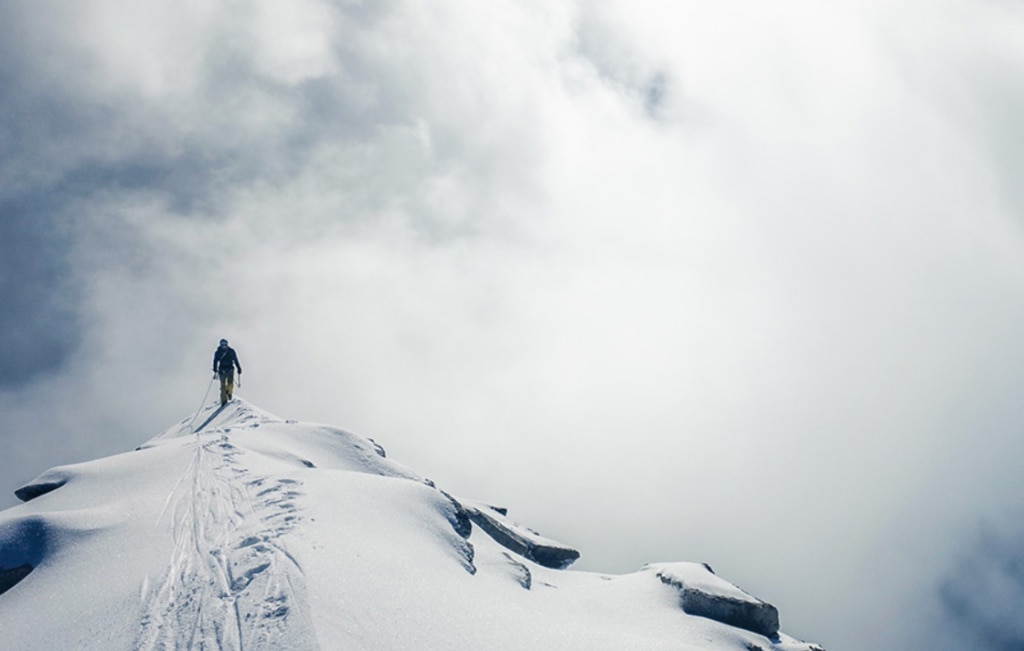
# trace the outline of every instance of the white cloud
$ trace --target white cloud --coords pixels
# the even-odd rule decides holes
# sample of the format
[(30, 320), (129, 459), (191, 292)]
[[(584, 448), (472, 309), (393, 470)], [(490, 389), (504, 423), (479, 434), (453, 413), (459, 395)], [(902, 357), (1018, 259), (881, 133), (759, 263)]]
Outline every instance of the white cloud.
[[(84, 47), (96, 76), (67, 91), (90, 106), (110, 103), (117, 123), (75, 134), (67, 169), (93, 159), (97, 184), (82, 196), (64, 187), (81, 229), (74, 262), (84, 288), (85, 347), (45, 395), (61, 395), (67, 409), (88, 411), (107, 452), (121, 449), (196, 408), (215, 340), (227, 335), (242, 355), (244, 395), (281, 416), (332, 422), (382, 440), (397, 459), (472, 497), (505, 502), (528, 523), (583, 547), (585, 565), (626, 571), (646, 561), (685, 558), (732, 566), (725, 574), (778, 603), (792, 628), (837, 650), (912, 640), (917, 621), (895, 615), (873, 593), (886, 580), (895, 599), (914, 599), (952, 554), (945, 541), (1016, 486), (1020, 329), (1024, 268), (1012, 186), (1020, 159), (999, 138), (1017, 139), (1015, 85), (1023, 58), (1014, 36), (1023, 23), (1008, 7), (951, 2), (903, 11), (878, 3), (760, 5), (755, 3), (476, 3), (442, 2), (260, 4), (225, 8), (145, 3), (124, 12), (97, 1), (76, 10), (48, 38), (36, 21), (34, 42), (72, 43), (36, 66), (65, 75)], [(9, 421), (23, 428), (33, 419), (39, 383), (3, 403)], [(602, 480), (613, 466), (633, 468), (635, 483), (611, 487)], [(56, 440), (64, 417), (48, 413), (40, 427)], [(67, 442), (68, 457), (89, 454), (89, 441)], [(126, 180), (145, 164), (155, 169), (149, 182)], [(723, 531), (722, 518), (750, 528)], [(874, 621), (872, 639), (859, 622)]]

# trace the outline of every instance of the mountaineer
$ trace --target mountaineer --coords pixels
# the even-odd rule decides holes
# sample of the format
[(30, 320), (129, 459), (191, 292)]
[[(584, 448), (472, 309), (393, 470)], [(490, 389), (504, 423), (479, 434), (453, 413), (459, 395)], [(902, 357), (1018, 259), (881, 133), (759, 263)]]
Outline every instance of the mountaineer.
[(221, 339), (213, 359), (213, 366), (214, 378), (219, 376), (221, 392), (220, 394), (221, 406), (231, 400), (234, 386), (234, 372), (236, 367), (239, 375), (243, 372), (234, 349), (229, 346), (227, 339)]

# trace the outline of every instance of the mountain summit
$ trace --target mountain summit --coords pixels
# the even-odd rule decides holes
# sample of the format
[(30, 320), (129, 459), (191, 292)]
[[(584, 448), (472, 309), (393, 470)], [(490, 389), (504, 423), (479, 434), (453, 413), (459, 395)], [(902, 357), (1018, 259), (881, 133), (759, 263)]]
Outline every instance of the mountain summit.
[(50, 470), (15, 492), (26, 503), (0, 512), (0, 646), (9, 651), (54, 649), (163, 650), (517, 650), (821, 651), (780, 633), (777, 610), (715, 575), (706, 564), (653, 563), (632, 574), (616, 576), (567, 570), (579, 552), (512, 521), (503, 509), (448, 494), (413, 471), (389, 459), (376, 442), (334, 427), (280, 419), (238, 398), (222, 407), (214, 403), (131, 452)]

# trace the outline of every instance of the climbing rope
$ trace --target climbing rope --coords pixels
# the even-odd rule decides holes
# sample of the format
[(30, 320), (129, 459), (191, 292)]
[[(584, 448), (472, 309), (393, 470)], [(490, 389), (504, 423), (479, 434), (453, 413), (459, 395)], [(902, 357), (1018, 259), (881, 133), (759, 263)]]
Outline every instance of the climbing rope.
[(189, 423), (187, 427), (191, 433), (194, 423), (206, 402), (216, 376), (213, 376), (210, 381), (207, 388), (201, 403), (195, 414)]

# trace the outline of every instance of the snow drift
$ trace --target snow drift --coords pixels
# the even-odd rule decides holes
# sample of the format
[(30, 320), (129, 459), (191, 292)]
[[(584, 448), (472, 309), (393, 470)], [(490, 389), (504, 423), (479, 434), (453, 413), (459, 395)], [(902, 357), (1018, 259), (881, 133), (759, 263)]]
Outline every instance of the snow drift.
[(222, 408), (214, 404), (128, 453), (51, 470), (15, 492), (26, 503), (0, 513), (0, 627), (4, 649), (141, 649), (290, 649), (541, 649), (811, 651), (819, 648), (780, 634), (776, 609), (715, 575), (705, 564), (663, 563), (620, 576), (566, 570), (580, 553), (511, 520), (506, 510), (448, 494), (413, 471), (389, 459), (377, 443), (338, 428), (278, 418), (237, 399)]

